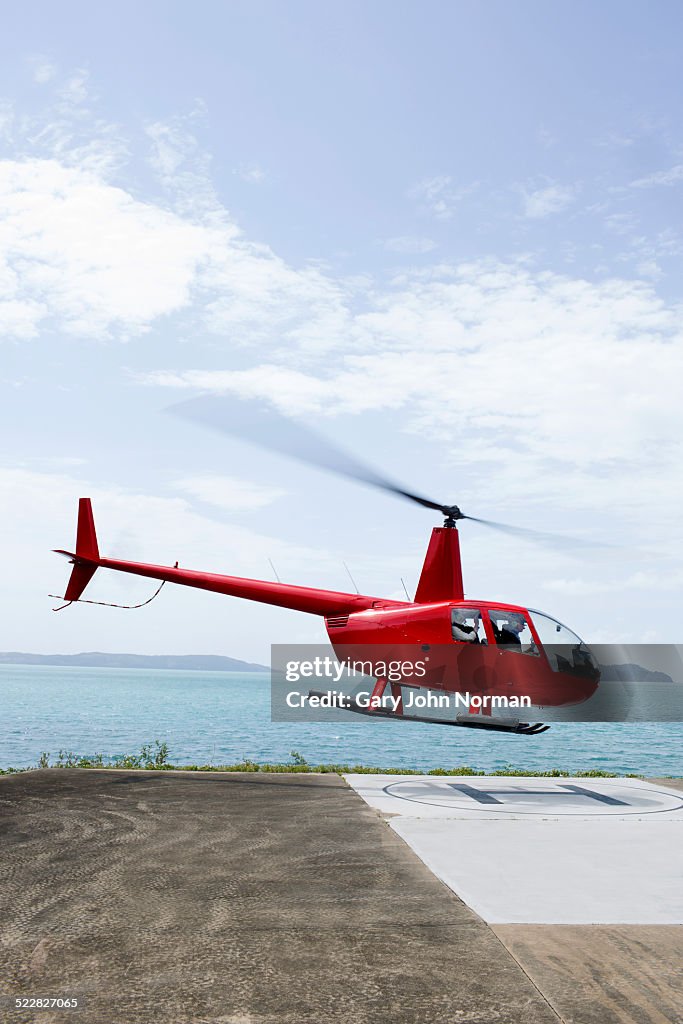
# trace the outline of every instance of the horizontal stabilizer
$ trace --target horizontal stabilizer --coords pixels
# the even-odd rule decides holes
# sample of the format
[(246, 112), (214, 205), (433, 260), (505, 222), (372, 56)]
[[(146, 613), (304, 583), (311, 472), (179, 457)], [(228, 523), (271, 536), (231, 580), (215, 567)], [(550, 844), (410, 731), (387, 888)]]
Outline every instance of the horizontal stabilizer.
[(64, 597), (65, 602), (69, 602), (78, 600), (95, 573), (98, 566), (94, 565), (76, 562), (72, 571)]
[(77, 530), (76, 549), (75, 553), (62, 550), (57, 552), (71, 558), (74, 567), (71, 574), (64, 597), (65, 602), (70, 602), (78, 600), (95, 573), (100, 563), (100, 558), (90, 498), (80, 498), (79, 503)]

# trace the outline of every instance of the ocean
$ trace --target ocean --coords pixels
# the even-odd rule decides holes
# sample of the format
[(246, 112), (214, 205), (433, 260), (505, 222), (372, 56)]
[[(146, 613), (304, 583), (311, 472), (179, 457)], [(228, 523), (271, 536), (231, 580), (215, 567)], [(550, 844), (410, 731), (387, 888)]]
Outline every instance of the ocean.
[(425, 770), (466, 765), (487, 772), (508, 766), (536, 771), (557, 768), (570, 771), (598, 769), (618, 773), (683, 776), (683, 724), (554, 723), (549, 731), (537, 736), (487, 734), (473, 730), (362, 719), (351, 723), (273, 723), (270, 718), (270, 675), (258, 673), (22, 666), (0, 665), (0, 768), (34, 766), (43, 751), (56, 758), (60, 750), (81, 755), (101, 754), (111, 757), (139, 752), (141, 745), (159, 740), (168, 744), (170, 761), (179, 764), (226, 764), (248, 759), (258, 762), (288, 762), (294, 750), (311, 763), (359, 764)]

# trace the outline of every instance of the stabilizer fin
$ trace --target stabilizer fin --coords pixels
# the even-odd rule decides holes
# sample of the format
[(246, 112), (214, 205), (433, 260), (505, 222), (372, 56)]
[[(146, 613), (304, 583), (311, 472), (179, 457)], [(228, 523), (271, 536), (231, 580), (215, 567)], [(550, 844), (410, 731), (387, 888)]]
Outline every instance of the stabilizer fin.
[(86, 587), (96, 572), (97, 566), (77, 562), (74, 565), (64, 596), (66, 602), (78, 601)]
[(97, 562), (100, 558), (90, 498), (80, 498), (79, 503), (76, 549), (76, 558)]
[(59, 550), (58, 553), (63, 554), (71, 558), (74, 566), (64, 596), (66, 603), (78, 600), (95, 573), (100, 563), (100, 558), (90, 498), (80, 498), (79, 503), (76, 546), (76, 553)]
[(455, 527), (437, 527), (433, 529), (420, 578), (415, 596), (415, 603), (420, 604), (451, 600), (462, 600), (464, 595), (458, 532)]

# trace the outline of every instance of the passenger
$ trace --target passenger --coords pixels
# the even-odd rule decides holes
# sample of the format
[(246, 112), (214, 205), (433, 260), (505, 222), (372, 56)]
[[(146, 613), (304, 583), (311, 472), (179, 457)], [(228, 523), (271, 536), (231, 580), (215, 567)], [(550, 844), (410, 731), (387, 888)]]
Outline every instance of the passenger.
[(521, 642), (520, 635), (523, 631), (526, 625), (525, 618), (521, 615), (513, 612), (497, 631), (496, 636), (497, 643), (503, 645), (512, 645), (521, 646)]
[[(473, 615), (457, 609), (454, 609), (451, 617), (452, 625), (452, 631), (453, 639), (459, 641), (463, 642), (479, 643), (478, 629), (479, 619), (479, 615)], [(470, 625), (466, 622), (467, 618), (473, 619), (474, 624)]]

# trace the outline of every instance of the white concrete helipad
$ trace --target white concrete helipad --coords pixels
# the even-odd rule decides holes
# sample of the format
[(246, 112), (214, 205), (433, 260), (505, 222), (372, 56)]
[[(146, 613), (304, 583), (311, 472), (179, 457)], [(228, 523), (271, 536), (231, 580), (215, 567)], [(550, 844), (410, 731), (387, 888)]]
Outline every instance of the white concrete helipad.
[(346, 780), (369, 804), (389, 817), (391, 827), (408, 843), (428, 867), (489, 923), (588, 924), (683, 924), (683, 792), (634, 779), (394, 776), (348, 775)]

